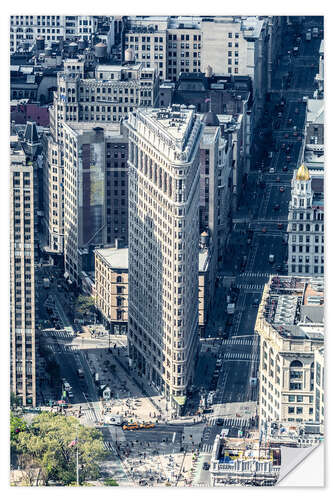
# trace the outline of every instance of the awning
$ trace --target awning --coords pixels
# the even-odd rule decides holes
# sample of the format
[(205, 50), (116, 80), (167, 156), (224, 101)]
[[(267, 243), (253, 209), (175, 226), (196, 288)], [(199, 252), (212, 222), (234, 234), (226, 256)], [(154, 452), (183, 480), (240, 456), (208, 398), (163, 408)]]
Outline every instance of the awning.
[(173, 398), (179, 406), (181, 406), (185, 405), (186, 400), (186, 396), (173, 396)]

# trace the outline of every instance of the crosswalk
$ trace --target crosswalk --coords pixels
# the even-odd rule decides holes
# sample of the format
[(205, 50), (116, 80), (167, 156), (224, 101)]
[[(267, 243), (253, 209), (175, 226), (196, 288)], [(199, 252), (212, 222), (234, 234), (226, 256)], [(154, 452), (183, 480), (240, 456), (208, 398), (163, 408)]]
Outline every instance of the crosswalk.
[(97, 422), (101, 422), (103, 421), (103, 417), (101, 412), (100, 409), (95, 406), (95, 404), (93, 407), (92, 403), (89, 403), (87, 407), (84, 408), (84, 420), (88, 423), (94, 424)]
[(253, 344), (253, 339), (249, 340), (235, 337), (232, 337), (228, 339), (224, 341), (223, 340), (223, 345), (243, 345), (252, 346)]
[(254, 290), (259, 291), (263, 289), (265, 285), (263, 284), (252, 284), (244, 283), (241, 283), (237, 284), (237, 287), (242, 289), (249, 290)]
[(213, 446), (213, 444), (209, 443), (203, 443), (202, 448), (202, 452), (210, 452), (208, 453), (212, 452)]
[(242, 277), (269, 277), (271, 273), (259, 272), (244, 272), (243, 274), (242, 272)]
[(239, 361), (237, 360), (250, 361), (259, 362), (259, 356), (255, 354), (245, 353), (234, 353), (228, 352), (224, 354), (224, 361)]
[(244, 428), (249, 427), (250, 423), (250, 419), (248, 418), (222, 418), (217, 416), (213, 416), (209, 420), (211, 424), (215, 424), (217, 420), (219, 420), (219, 424), (221, 427), (221, 429), (226, 428), (233, 428), (231, 427), (240, 428)]
[(71, 352), (79, 350), (79, 346), (74, 344), (75, 345), (64, 345), (63, 348), (64, 351)]
[(104, 450), (108, 452), (115, 453), (114, 447), (112, 443), (113, 442), (107, 441), (103, 441), (103, 446)]
[(49, 344), (48, 347), (53, 353), (71, 352), (75, 352), (81, 348), (77, 345), (72, 345), (54, 344)]
[(65, 339), (71, 339), (75, 337), (72, 333), (65, 330), (44, 330), (40, 333), (45, 336), (49, 336), (54, 338)]

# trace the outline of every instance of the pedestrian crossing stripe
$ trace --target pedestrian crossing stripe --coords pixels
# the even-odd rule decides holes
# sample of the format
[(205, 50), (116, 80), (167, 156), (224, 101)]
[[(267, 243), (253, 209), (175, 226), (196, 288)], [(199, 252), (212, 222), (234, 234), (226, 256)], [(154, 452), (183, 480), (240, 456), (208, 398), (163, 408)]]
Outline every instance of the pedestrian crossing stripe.
[(47, 331), (45, 330), (41, 332), (43, 335), (48, 336), (60, 338), (74, 338), (72, 337), (76, 336), (71, 333), (64, 330), (49, 330)]
[(266, 273), (262, 272), (245, 272), (241, 275), (243, 276), (258, 277), (268, 277), (272, 274), (267, 272)]
[(224, 359), (235, 360), (241, 359), (246, 360), (250, 360), (257, 361), (259, 360), (259, 356), (257, 355), (246, 353), (232, 353), (228, 352), (224, 354)]
[(235, 338), (230, 338), (224, 341), (223, 344), (233, 345), (237, 344), (238, 345), (251, 345), (253, 344), (253, 340), (237, 339), (237, 337), (233, 337)]
[(265, 285), (263, 284), (245, 284), (241, 283), (243, 284), (237, 284), (238, 289), (239, 288), (246, 289), (254, 289), (259, 291), (259, 290), (263, 289)]
[(215, 417), (211, 417), (210, 422), (213, 424), (215, 424), (217, 420), (221, 421), (221, 429), (223, 428), (238, 427), (240, 428), (249, 427), (250, 423), (250, 419), (248, 418), (222, 418), (217, 416)]

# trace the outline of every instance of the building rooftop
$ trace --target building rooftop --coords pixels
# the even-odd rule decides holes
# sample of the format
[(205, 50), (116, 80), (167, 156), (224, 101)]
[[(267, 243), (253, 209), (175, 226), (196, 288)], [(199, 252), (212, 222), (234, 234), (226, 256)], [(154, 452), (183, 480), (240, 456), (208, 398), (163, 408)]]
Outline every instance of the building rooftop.
[(304, 161), (305, 165), (309, 168), (311, 177), (312, 176), (313, 178), (313, 174), (312, 170), (319, 170), (324, 171), (324, 144), (316, 145), (310, 145), (311, 149), (306, 145), (304, 156)]
[[(120, 72), (125, 69), (138, 70), (139, 70), (142, 65), (142, 63), (134, 63), (136, 64), (132, 64), (129, 66), (128, 64), (120, 65), (113, 65), (107, 64), (97, 65), (95, 69), (97, 73), (98, 72), (104, 72), (102, 71), (109, 72)], [(149, 71), (149, 69), (153, 71), (153, 68), (147, 68)]]
[(145, 137), (152, 134), (155, 139), (154, 146), (160, 153), (165, 155), (169, 160), (176, 164), (191, 161), (192, 155), (199, 141), (203, 129), (203, 125), (200, 119), (195, 113), (195, 106), (175, 105), (167, 108), (139, 108), (129, 114), (128, 120), (124, 123), (127, 127), (135, 129), (140, 136)]
[(110, 268), (128, 270), (128, 248), (123, 248), (119, 249), (113, 247), (109, 248), (95, 249), (95, 253), (102, 257), (106, 263)]
[(206, 272), (208, 268), (209, 260), (209, 251), (206, 247), (205, 249), (200, 249), (199, 254), (199, 273), (202, 272)]
[(271, 276), (270, 280), (268, 284), (269, 290), (264, 302), (263, 306), (262, 314), (264, 318), (281, 336), (289, 338), (299, 338), (315, 340), (323, 340), (324, 336), (324, 283), (322, 278)]
[[(128, 248), (117, 248), (112, 247), (108, 248), (104, 248), (96, 249), (94, 252), (104, 259), (105, 263), (111, 268), (126, 270), (128, 270)], [(204, 249), (199, 251), (199, 272), (205, 272), (207, 269), (209, 261), (209, 254), (208, 249)]]
[(82, 134), (86, 132), (92, 131), (95, 129), (103, 129), (105, 137), (110, 137), (114, 138), (115, 137), (122, 136), (121, 128), (121, 124), (118, 122), (103, 122), (105, 123), (97, 122), (86, 122), (80, 121), (78, 122), (69, 122), (65, 124), (67, 128), (68, 127), (74, 131), (78, 135)]
[(26, 155), (23, 148), (18, 136), (19, 135), (11, 135), (10, 138), (10, 161), (12, 165), (15, 164), (25, 164), (26, 162)]
[[(201, 138), (201, 142), (200, 146), (204, 148), (210, 146), (215, 143), (216, 139), (216, 135), (218, 132), (219, 128), (219, 121), (217, 121), (217, 125), (213, 124), (207, 123), (203, 120), (205, 127)], [(208, 127), (213, 127), (211, 128), (206, 128)]]
[(325, 124), (324, 123), (324, 100), (320, 99), (309, 99), (307, 102), (307, 108), (306, 119), (307, 123)]
[(186, 108), (180, 109), (173, 107), (172, 108), (160, 109), (151, 109), (147, 108), (142, 112), (153, 121), (164, 131), (174, 139), (178, 140), (184, 137), (186, 131), (189, 126), (193, 113), (193, 111)]

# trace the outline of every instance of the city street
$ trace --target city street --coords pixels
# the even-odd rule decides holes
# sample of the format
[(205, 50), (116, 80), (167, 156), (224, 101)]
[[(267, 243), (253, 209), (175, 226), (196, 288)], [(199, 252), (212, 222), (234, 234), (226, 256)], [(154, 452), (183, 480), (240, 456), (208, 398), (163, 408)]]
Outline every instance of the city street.
[[(255, 423), (257, 414), (259, 351), (259, 338), (254, 329), (258, 308), (264, 287), (272, 273), (286, 274), (287, 253), (286, 234), (290, 196), (290, 185), (294, 169), (299, 166), (304, 127), (306, 107), (303, 96), (312, 96), (314, 89), (314, 78), (318, 68), (318, 54), (320, 39), (305, 41), (306, 23), (302, 28), (302, 38), (297, 56), (292, 55), (294, 35), (290, 33), (284, 39), (280, 62), (273, 72), (273, 88), (266, 105), (261, 129), (256, 131), (250, 170), (243, 188), (222, 264), (204, 338), (200, 339), (201, 349), (196, 370), (193, 395), (188, 397), (184, 417), (176, 421), (164, 399), (136, 373), (129, 367), (126, 336), (101, 334), (98, 338), (93, 338), (87, 324), (78, 335), (74, 322), (75, 293), (69, 290), (59, 269), (52, 266), (44, 266), (38, 269), (38, 317), (41, 343), (47, 347), (60, 367), (62, 385), (51, 388), (44, 384), (39, 389), (45, 405), (51, 399), (67, 399), (69, 406), (64, 412), (77, 416), (82, 424), (99, 428), (102, 432), (108, 457), (103, 464), (102, 473), (113, 477), (123, 486), (154, 486), (165, 484), (184, 486), (189, 484), (209, 486), (210, 476), (207, 467), (215, 438), (224, 428), (229, 430), (229, 437), (246, 436)], [(104, 425), (107, 415), (116, 415), (126, 423), (155, 424), (151, 428), (128, 430), (119, 425)], [(111, 395), (110, 401), (102, 401), (100, 385), (110, 387)], [(235, 312), (227, 315), (227, 300), (235, 304)], [(70, 385), (70, 398), (63, 393), (65, 381)], [(206, 400), (204, 415), (199, 415), (199, 405)], [(50, 286), (44, 288), (43, 281), (45, 277), (50, 279)]]
[[(288, 35), (284, 38), (281, 62), (274, 72), (272, 98), (266, 105), (267, 126), (272, 129), (271, 140), (263, 144), (253, 158), (252, 166), (240, 205), (222, 269), (223, 285), (218, 287), (206, 332), (208, 337), (217, 337), (218, 326), (222, 326), (228, 333), (229, 340), (217, 340), (219, 347), (215, 349), (215, 353), (207, 353), (203, 346), (202, 359), (207, 358), (208, 354), (218, 356), (223, 360), (214, 400), (218, 404), (237, 402), (257, 399), (258, 381), (249, 382), (250, 378), (256, 379), (259, 362), (259, 346), (258, 337), (254, 335), (254, 326), (263, 288), (271, 273), (285, 274), (287, 257), (286, 233), (291, 182), (293, 170), (299, 166), (301, 141), (304, 130), (306, 103), (302, 100), (304, 95), (312, 96), (314, 89), (314, 78), (318, 68), (318, 52), (321, 39), (315, 39), (308, 42), (304, 40), (307, 27), (305, 24), (302, 28), (302, 38), (299, 48), (299, 55), (294, 57), (287, 54), (293, 47), (293, 34)], [(237, 297), (235, 313), (226, 323), (226, 296), (229, 292), (230, 282), (234, 288)], [(288, 88), (282, 83), (282, 79), (289, 71), (292, 75)], [(201, 372), (207, 364), (200, 360), (197, 369)], [(208, 391), (209, 383), (208, 377), (202, 379)], [(274, 263), (269, 262), (269, 255), (274, 255)], [(215, 371), (210, 367), (206, 375)], [(282, 96), (285, 103), (280, 107)], [(250, 236), (250, 245), (246, 240)], [(278, 122), (278, 129), (273, 127)], [(245, 259), (246, 265), (241, 267)]]

